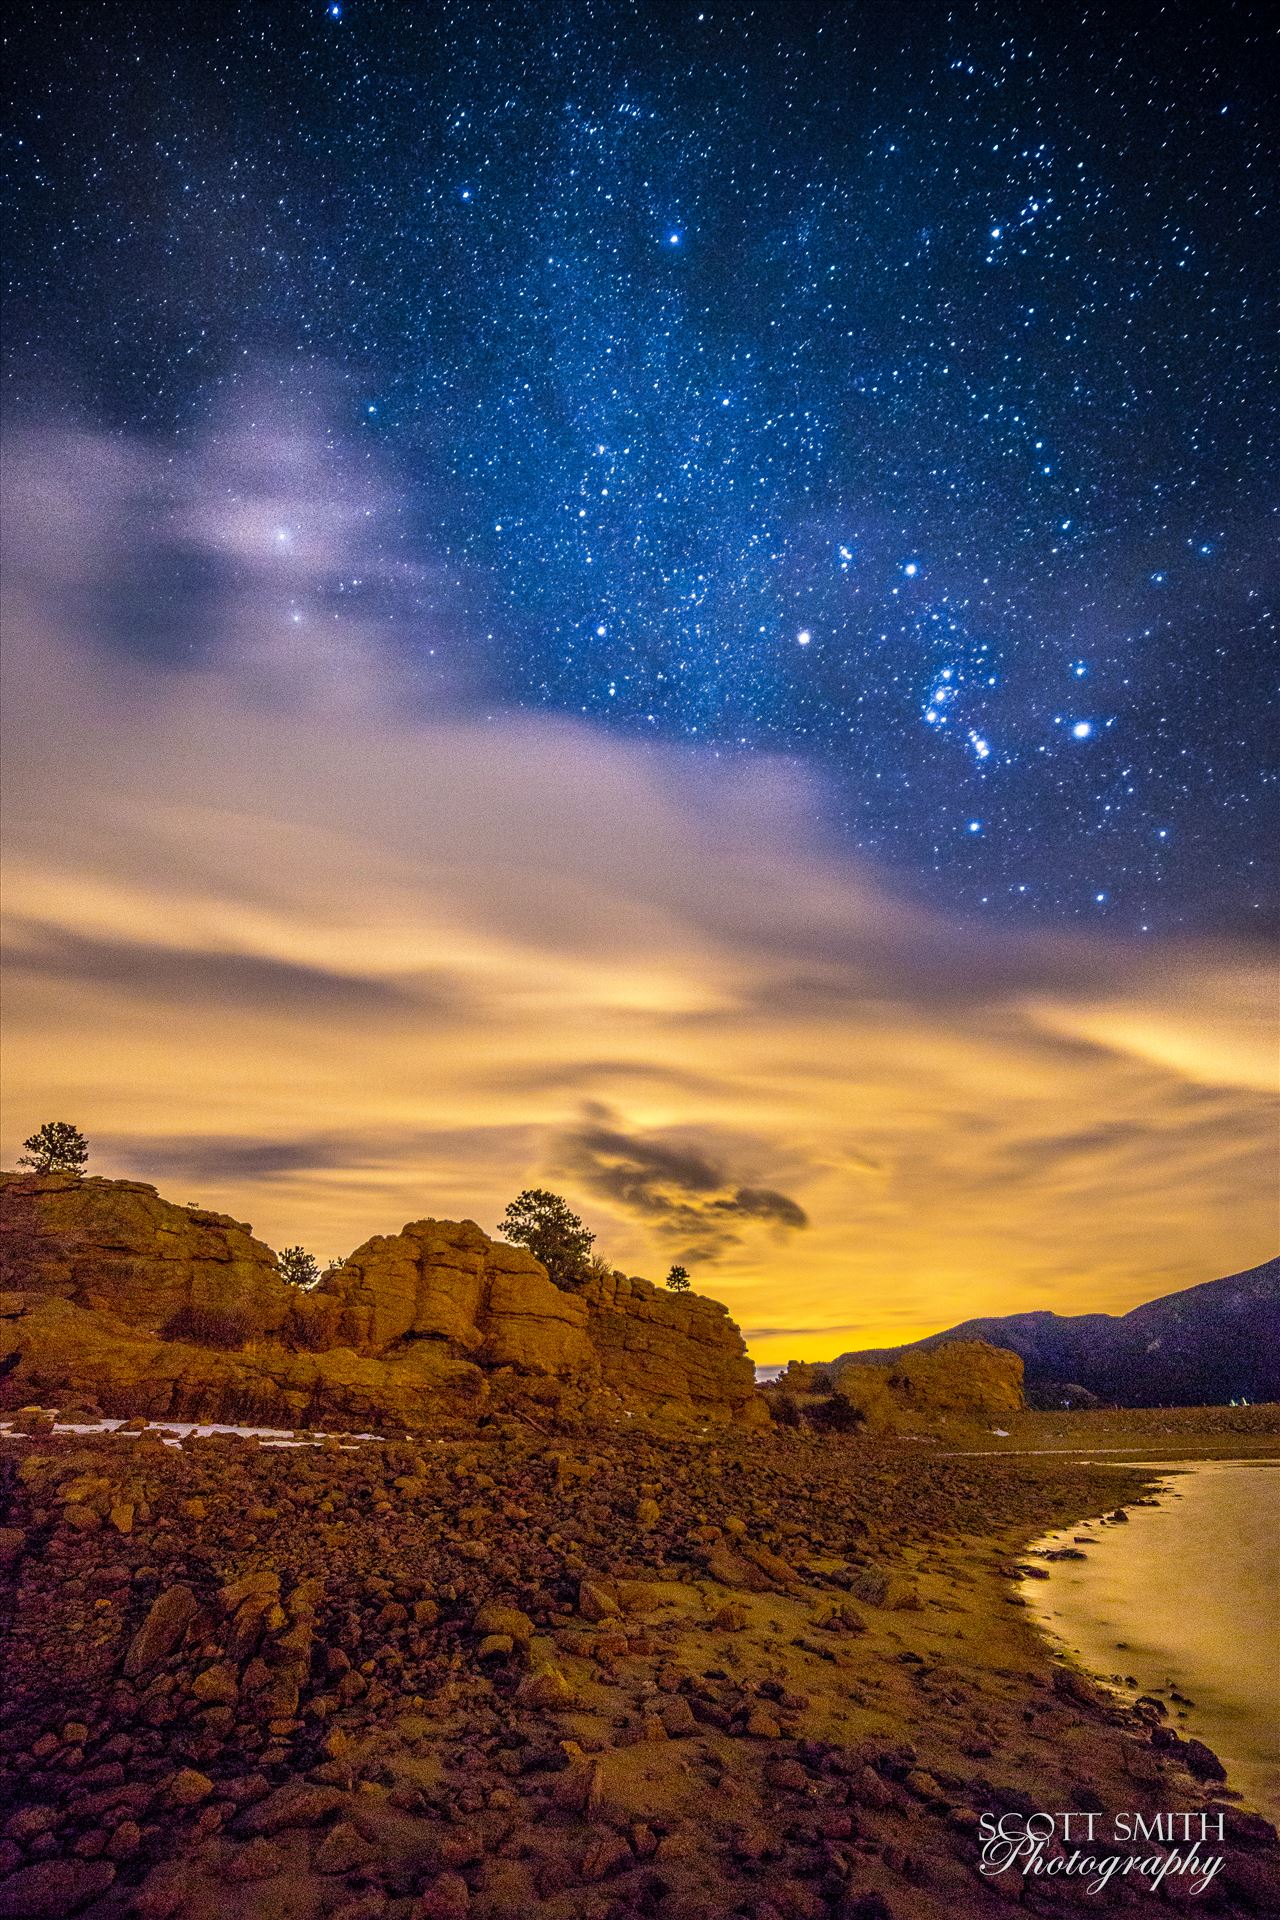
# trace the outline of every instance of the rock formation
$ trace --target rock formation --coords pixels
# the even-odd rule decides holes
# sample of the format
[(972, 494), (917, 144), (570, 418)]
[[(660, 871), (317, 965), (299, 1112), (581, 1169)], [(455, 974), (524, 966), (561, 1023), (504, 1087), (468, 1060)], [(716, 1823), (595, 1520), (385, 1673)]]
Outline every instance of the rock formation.
[(855, 1357), (829, 1364), (792, 1362), (768, 1392), (805, 1400), (829, 1394), (851, 1405), (868, 1431), (887, 1432), (917, 1419), (953, 1418), (987, 1421), (1023, 1410), (1022, 1363), (1020, 1356), (979, 1341), (956, 1343), (928, 1352), (915, 1349), (890, 1365), (861, 1364)]
[(281, 1425), (411, 1428), (495, 1406), (533, 1401), (565, 1416), (637, 1413), (717, 1421), (765, 1419), (738, 1330), (719, 1303), (693, 1294), (675, 1295), (618, 1274), (592, 1277), (578, 1293), (558, 1290), (531, 1253), (493, 1242), (473, 1222), (418, 1221), (393, 1236), (374, 1236), (307, 1292), (281, 1279), (271, 1250), (244, 1225), (224, 1215), (169, 1203), (144, 1183), (62, 1175), (0, 1176), (0, 1406), (88, 1401), (108, 1413)]

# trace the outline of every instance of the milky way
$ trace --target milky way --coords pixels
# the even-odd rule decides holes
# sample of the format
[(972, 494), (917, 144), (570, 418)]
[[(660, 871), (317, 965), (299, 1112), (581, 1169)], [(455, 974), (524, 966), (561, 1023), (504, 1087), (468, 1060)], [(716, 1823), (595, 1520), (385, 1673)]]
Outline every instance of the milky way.
[[(388, 539), (410, 564), (388, 609), (385, 567), (339, 580), (288, 612), (303, 634), (378, 597), (428, 700), (439, 659), (482, 661), (482, 704), (560, 710), (619, 732), (739, 753), (793, 753), (820, 771), (840, 842), (883, 862), (952, 914), (1104, 925), (1129, 933), (1262, 925), (1276, 898), (1263, 861), (1276, 793), (1265, 728), (1274, 596), (1273, 225), (1263, 77), (1272, 37), (1248, 7), (967, 8), (415, 6), (333, 1), (312, 7), (17, 9), (8, 52), (6, 397), (10, 420), (56, 412), (179, 445), (218, 418), (239, 385), (338, 394), (334, 431), (410, 502)], [(191, 615), (208, 583), (177, 546), (103, 613), (103, 639), (179, 674), (211, 643)]]

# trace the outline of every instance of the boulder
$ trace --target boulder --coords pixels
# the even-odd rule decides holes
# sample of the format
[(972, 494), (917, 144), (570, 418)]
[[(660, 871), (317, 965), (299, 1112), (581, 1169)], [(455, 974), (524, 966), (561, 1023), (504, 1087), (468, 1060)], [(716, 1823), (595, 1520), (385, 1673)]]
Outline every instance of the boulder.
[(124, 1674), (131, 1678), (145, 1678), (175, 1650), (199, 1608), (190, 1588), (178, 1583), (162, 1592), (153, 1603), (143, 1623), (130, 1644), (124, 1662)]
[(64, 1920), (104, 1893), (115, 1880), (115, 1867), (104, 1861), (48, 1859), (22, 1868), (0, 1884), (0, 1920)]
[(768, 1424), (768, 1412), (755, 1389), (755, 1375), (738, 1329), (722, 1303), (694, 1293), (673, 1293), (644, 1280), (617, 1273), (593, 1276), (584, 1287), (589, 1336), (605, 1380), (626, 1399), (637, 1399), (717, 1421), (730, 1417), (749, 1424)]

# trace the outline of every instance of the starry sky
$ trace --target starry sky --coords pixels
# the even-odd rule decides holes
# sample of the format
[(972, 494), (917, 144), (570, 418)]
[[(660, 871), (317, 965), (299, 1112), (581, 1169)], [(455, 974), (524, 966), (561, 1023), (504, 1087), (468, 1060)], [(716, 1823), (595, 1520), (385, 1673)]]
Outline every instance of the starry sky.
[[(284, 1237), (378, 1227), (424, 1186), (478, 1215), (514, 1177), (554, 1171), (652, 1268), (669, 1246), (719, 1264), (757, 1322), (778, 1261), (817, 1275), (794, 1333), (831, 1319), (842, 1245), (865, 1229), (857, 1287), (906, 1272), (918, 1292), (872, 1313), (868, 1340), (992, 1305), (991, 1280), (1122, 1304), (1270, 1253), (1275, 1207), (1235, 1205), (1241, 1179), (1266, 1187), (1267, 949), (1276, 922), (1274, 208), (1267, 84), (1275, 32), (1256, 7), (526, 5), (15, 7), (6, 36), (4, 415), (17, 689), (63, 688), (55, 742), (75, 740), (81, 806), (48, 806), (35, 762), (19, 765), (11, 858), (30, 884), (19, 909), (17, 1139), (48, 1087), (100, 1124), (109, 1170), (189, 1176)], [(399, 1093), (362, 1121), (382, 1145), (356, 1169), (349, 1124), (361, 1050), (378, 1022), (450, 1057), (460, 1107)], [(993, 1256), (1011, 1217), (977, 1198), (1022, 1183), (1028, 1221), (1068, 1159), (1042, 1245)], [(299, 1021), (330, 1034), (332, 1077), (302, 1099), (287, 1067)], [(964, 1174), (922, 1141), (975, 1121), (974, 1092), (998, 1139)], [(1138, 1221), (1096, 1259), (1061, 1253), (1072, 1222), (1124, 1206)], [(499, 1027), (523, 1042), (474, 1111), (463, 1066)], [(339, 939), (323, 867), (384, 879)], [(239, 1065), (215, 1086), (188, 1072), (210, 1023)], [(121, 1088), (147, 1008), (154, 1074)], [(439, 840), (445, 766), (472, 809)], [(552, 950), (564, 970), (554, 1019), (538, 999)], [(188, 728), (185, 806), (164, 743)], [(1185, 1095), (1192, 1160), (1164, 1137)], [(1031, 1104), (1010, 1132), (994, 1126), (1017, 1086)], [(202, 742), (236, 734), (248, 745), (202, 764)], [(892, 1090), (906, 1062), (921, 1082), (904, 1106)], [(553, 920), (594, 929), (590, 957)], [(834, 1047), (840, 1090), (818, 1090)]]

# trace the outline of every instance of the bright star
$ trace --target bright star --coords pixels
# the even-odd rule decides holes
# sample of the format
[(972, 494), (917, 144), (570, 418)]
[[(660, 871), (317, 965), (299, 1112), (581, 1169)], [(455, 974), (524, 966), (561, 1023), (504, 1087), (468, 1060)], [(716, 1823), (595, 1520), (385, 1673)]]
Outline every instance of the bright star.
[(904, 565), (903, 570), (904, 574), (910, 578), (915, 577), (919, 571), (918, 563), (914, 561), (909, 561)]
[(682, 236), (679, 231), (673, 231), (668, 234), (668, 246), (676, 247), (681, 244)]
[(1086, 720), (1081, 720), (1073, 724), (1072, 729), (1073, 738), (1084, 740), (1092, 735), (1092, 723)]
[(799, 632), (797, 636), (798, 645), (806, 646), (811, 643), (811, 635), (810, 631), (806, 629)]

